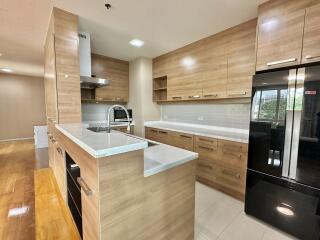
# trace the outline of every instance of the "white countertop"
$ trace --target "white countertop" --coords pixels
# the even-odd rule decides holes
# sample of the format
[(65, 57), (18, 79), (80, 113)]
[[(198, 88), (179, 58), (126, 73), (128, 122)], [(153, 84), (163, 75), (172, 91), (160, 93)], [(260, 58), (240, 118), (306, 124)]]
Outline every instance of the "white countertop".
[[(68, 137), (95, 158), (99, 158), (118, 154), (136, 150), (144, 149), (144, 176), (147, 177), (164, 171), (190, 161), (197, 159), (198, 154), (193, 152), (156, 142), (116, 131), (111, 131), (111, 133), (101, 132), (98, 133), (88, 130), (89, 123), (83, 123), (81, 124), (62, 124), (56, 125), (56, 128)], [(148, 142), (152, 142), (155, 145), (148, 147)]]
[(213, 126), (194, 124), (181, 123), (165, 121), (152, 121), (148, 122), (145, 122), (144, 126), (148, 127), (159, 128), (159, 129), (175, 131), (190, 134), (206, 137), (210, 137), (213, 138), (226, 140), (240, 142), (244, 143), (248, 143), (249, 131), (250, 130), (231, 128), (219, 127)]
[(149, 146), (147, 141), (131, 137), (127, 135), (116, 131), (112, 131), (111, 133), (101, 132), (98, 133), (88, 130), (89, 124), (85, 123), (78, 124), (59, 124), (55, 127), (77, 144), (95, 158), (105, 157), (127, 152), (143, 149)]

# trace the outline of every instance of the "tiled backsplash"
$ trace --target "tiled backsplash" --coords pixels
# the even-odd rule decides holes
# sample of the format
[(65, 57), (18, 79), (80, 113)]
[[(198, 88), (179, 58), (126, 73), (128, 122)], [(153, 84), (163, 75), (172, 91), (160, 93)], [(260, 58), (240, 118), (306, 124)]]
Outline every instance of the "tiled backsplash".
[[(93, 121), (106, 120), (107, 118), (107, 112), (109, 108), (112, 105), (106, 104), (92, 104), (82, 103), (82, 121)], [(111, 119), (113, 119), (113, 116), (111, 116)]]
[(193, 103), (185, 103), (187, 104), (162, 105), (161, 120), (186, 123), (197, 124), (210, 125), (214, 126), (236, 128), (245, 129), (249, 129), (250, 109), (250, 104), (205, 104), (201, 103), (197, 104)]

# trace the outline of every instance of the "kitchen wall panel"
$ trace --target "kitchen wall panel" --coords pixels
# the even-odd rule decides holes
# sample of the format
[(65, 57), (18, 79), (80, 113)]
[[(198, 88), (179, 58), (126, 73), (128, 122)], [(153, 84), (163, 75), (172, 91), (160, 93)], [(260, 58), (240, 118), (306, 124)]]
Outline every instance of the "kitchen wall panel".
[(198, 124), (214, 126), (234, 128), (247, 129), (249, 128), (250, 110), (250, 104), (216, 104), (210, 103), (206, 104), (196, 103), (186, 103), (184, 104), (178, 104), (162, 105), (162, 112), (161, 116), (164, 121), (182, 122), (183, 123)]

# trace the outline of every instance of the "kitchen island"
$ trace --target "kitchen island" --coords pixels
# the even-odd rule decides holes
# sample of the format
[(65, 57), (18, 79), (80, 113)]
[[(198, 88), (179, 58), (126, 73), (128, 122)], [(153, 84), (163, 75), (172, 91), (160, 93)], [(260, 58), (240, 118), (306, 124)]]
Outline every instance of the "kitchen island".
[[(123, 240), (130, 239), (144, 240), (155, 239), (194, 239), (195, 180), (197, 154), (189, 151), (151, 141), (116, 131), (107, 132), (95, 132), (88, 130), (89, 124), (63, 124), (55, 126), (54, 136), (56, 147), (59, 156), (55, 159), (55, 165), (54, 170), (60, 190), (68, 204), (83, 239), (119, 239)], [(80, 200), (76, 200), (76, 195), (80, 195)], [(78, 187), (80, 194), (75, 191)]]

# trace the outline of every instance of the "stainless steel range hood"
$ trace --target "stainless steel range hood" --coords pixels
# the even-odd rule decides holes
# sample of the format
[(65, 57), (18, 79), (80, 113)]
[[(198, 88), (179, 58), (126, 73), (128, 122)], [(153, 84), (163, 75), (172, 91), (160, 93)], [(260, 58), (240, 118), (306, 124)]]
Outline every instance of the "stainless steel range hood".
[(90, 89), (92, 89), (106, 86), (110, 83), (107, 79), (92, 77), (91, 68), (91, 50), (90, 35), (87, 33), (79, 33), (79, 45), (80, 67), (80, 72), (81, 88)]
[(110, 82), (106, 79), (101, 78), (97, 78), (91, 77), (81, 76), (80, 78), (81, 88), (88, 89), (92, 89), (107, 86), (109, 83)]

